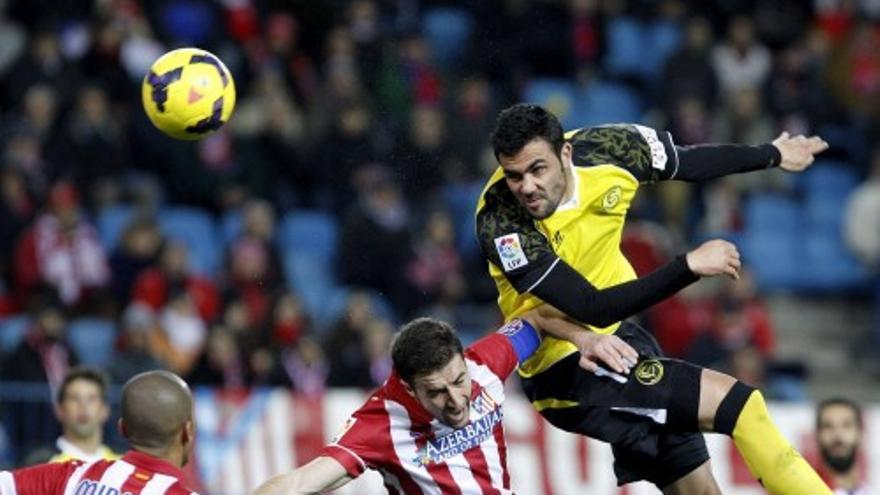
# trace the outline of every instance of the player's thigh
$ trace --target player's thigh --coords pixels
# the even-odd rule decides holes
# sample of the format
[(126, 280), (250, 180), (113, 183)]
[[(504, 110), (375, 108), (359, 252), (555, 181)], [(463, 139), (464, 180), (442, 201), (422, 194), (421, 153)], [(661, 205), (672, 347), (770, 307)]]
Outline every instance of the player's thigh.
[(665, 487), (662, 491), (664, 495), (721, 495), (721, 491), (711, 471), (711, 462), (708, 460), (701, 465), (680, 479)]

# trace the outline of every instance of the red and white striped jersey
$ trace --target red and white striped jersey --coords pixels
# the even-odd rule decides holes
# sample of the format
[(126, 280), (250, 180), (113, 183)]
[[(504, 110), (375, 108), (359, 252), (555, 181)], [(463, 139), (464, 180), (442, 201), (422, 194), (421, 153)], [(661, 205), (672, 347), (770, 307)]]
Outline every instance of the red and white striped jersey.
[(0, 471), (0, 495), (198, 495), (183, 485), (184, 474), (180, 469), (165, 461), (137, 451), (129, 451), (119, 461), (101, 460), (89, 463), (76, 460), (60, 463), (50, 463), (12, 471)]
[(480, 340), (465, 350), (464, 357), (473, 386), (470, 409), (470, 422), (464, 427), (454, 429), (433, 418), (405, 389), (396, 372), (350, 417), (337, 437), (323, 449), (322, 455), (329, 456), (341, 463), (351, 477), (358, 477), (367, 467), (377, 470), (382, 474), (386, 488), (393, 494), (511, 494), (503, 425), (504, 382), (520, 362), (532, 354), (539, 344), (537, 333), (527, 324), (515, 320), (497, 332)]

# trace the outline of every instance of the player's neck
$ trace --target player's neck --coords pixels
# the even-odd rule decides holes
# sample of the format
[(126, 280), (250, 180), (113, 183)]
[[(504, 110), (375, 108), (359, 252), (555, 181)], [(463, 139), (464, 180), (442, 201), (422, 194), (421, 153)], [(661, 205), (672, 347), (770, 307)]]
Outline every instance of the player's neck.
[(102, 436), (99, 431), (97, 434), (84, 437), (78, 437), (68, 434), (63, 434), (62, 436), (63, 440), (83, 452), (89, 454), (96, 454), (102, 445)]
[(576, 183), (576, 178), (575, 180), (573, 165), (569, 159), (568, 163), (565, 163), (563, 168), (566, 178), (566, 186), (565, 191), (560, 204), (565, 204), (572, 200), (575, 193)]
[(171, 448), (166, 450), (149, 448), (141, 446), (137, 446), (133, 445), (133, 449), (169, 463), (178, 468), (183, 468), (184, 463), (183, 461), (184, 457), (183, 452), (180, 448)]
[(856, 489), (859, 485), (859, 481), (858, 470), (856, 466), (854, 466), (844, 473), (838, 473), (834, 472), (832, 476), (835, 489), (851, 490)]

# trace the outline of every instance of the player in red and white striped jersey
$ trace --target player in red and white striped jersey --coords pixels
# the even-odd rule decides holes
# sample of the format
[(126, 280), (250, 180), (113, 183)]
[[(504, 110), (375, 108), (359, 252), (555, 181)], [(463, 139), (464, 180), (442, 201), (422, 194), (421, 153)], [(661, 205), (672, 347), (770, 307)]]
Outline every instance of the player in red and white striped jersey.
[[(289, 473), (272, 478), (256, 490), (255, 495), (285, 495), (320, 492), (340, 487), (369, 468), (379, 470), (391, 494), (511, 494), (503, 425), (504, 381), (518, 365), (534, 353), (540, 343), (540, 335), (532, 324), (554, 335), (577, 328), (563, 320), (543, 318), (535, 314), (526, 314), (525, 319), (515, 320), (464, 350), (454, 330), (447, 323), (422, 317), (405, 325), (392, 346), (394, 373), (349, 419), (342, 430), (314, 461)], [(610, 334), (604, 342), (621, 356), (633, 355), (636, 351)]]
[(60, 463), (51, 463), (13, 471), (0, 471), (0, 495), (196, 495), (183, 485), (184, 476), (180, 468), (187, 462), (192, 450), (195, 430), (192, 418), (193, 402), (189, 387), (178, 376), (166, 371), (152, 371), (135, 376), (124, 386), (122, 394), (122, 417), (119, 423), (120, 432), (131, 442), (132, 449), (119, 460), (100, 460), (88, 463), (77, 460)]

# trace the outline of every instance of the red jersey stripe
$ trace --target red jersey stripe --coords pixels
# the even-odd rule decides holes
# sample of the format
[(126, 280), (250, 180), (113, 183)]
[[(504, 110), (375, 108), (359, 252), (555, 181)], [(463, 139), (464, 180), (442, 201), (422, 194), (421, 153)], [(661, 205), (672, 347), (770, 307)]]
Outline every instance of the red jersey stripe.
[(494, 495), (500, 492), (492, 487), (491, 482), (488, 465), (481, 449), (470, 449), (464, 453), (465, 458), (471, 467), (474, 477), (484, 495)]

